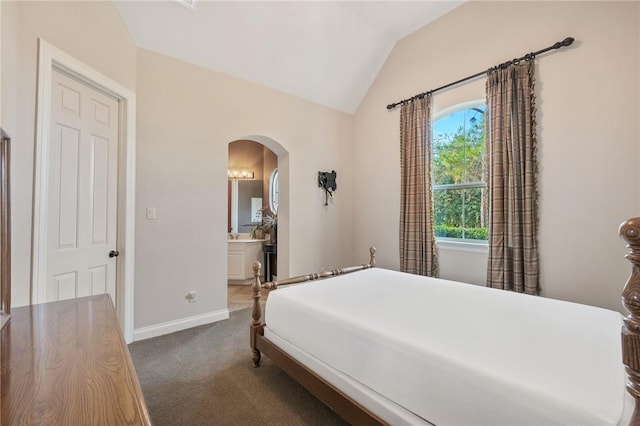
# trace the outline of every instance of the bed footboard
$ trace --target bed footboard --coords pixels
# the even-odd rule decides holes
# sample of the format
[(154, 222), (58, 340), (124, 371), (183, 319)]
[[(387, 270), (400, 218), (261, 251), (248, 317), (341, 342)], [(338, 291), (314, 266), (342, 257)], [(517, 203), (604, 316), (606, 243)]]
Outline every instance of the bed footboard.
[(262, 309), (260, 304), (261, 292), (263, 288), (269, 290), (274, 290), (281, 286), (328, 278), (375, 267), (375, 255), (376, 251), (375, 247), (369, 247), (370, 257), (369, 263), (360, 265), (341, 268), (322, 272), (299, 276), (279, 281), (275, 281), (262, 283), (260, 279), (262, 266), (260, 262), (256, 261), (253, 265), (254, 275), (254, 281), (252, 286), (253, 296), (253, 303), (250, 344), (253, 354), (253, 367), (259, 367), (261, 358), (261, 354), (257, 344), (258, 337), (263, 336), (265, 323), (262, 320)]
[(629, 220), (621, 224), (619, 230), (620, 236), (627, 242), (631, 252), (625, 256), (632, 264), (632, 272), (624, 287), (622, 295), (622, 304), (629, 313), (625, 318), (622, 330), (622, 350), (623, 362), (628, 376), (627, 387), (628, 392), (633, 396), (636, 402), (630, 425), (640, 426), (640, 217)]
[(255, 262), (253, 266), (254, 271), (252, 320), (250, 334), (250, 346), (252, 350), (254, 367), (260, 367), (262, 352), (275, 364), (352, 425), (386, 425), (384, 421), (296, 360), (264, 337), (264, 330), (265, 324), (262, 318), (262, 308), (260, 302), (262, 289), (273, 290), (285, 285), (301, 283), (308, 281), (323, 279), (358, 271), (375, 267), (375, 247), (370, 247), (370, 258), (369, 263), (291, 278), (285, 280), (262, 283), (260, 279), (262, 266), (260, 262)]

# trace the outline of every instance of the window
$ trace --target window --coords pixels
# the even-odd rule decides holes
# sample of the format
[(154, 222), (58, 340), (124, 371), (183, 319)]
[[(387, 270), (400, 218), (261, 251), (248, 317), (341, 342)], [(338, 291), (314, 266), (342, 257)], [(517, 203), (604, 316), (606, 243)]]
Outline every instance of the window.
[(433, 190), (435, 221), (435, 235), (439, 238), (449, 238), (465, 240), (487, 240), (486, 211), (484, 195), (486, 186), (483, 180), (483, 171), (485, 144), (484, 129), (485, 104), (477, 104), (472, 107), (466, 107), (439, 119), (433, 124)]
[(272, 173), (270, 178), (269, 189), (269, 206), (272, 213), (277, 214), (278, 206), (278, 191), (279, 193), (278, 184), (278, 169), (276, 168)]

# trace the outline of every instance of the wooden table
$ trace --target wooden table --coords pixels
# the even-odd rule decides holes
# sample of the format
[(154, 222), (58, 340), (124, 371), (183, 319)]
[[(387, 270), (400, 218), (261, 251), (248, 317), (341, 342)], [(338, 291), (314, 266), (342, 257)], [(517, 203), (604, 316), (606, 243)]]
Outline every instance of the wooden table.
[(151, 424), (140, 386), (109, 295), (100, 295), (76, 299), (35, 305), (13, 309), (9, 323), (2, 331), (0, 337), (1, 377), (1, 425), (51, 424), (56, 425), (146, 425)]

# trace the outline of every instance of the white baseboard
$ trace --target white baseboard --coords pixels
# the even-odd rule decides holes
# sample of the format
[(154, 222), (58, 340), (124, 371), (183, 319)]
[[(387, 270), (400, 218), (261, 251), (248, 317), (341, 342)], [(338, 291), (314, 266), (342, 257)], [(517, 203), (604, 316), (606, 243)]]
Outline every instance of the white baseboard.
[(222, 310), (216, 311), (189, 317), (135, 329), (133, 333), (133, 341), (139, 341), (187, 329), (198, 326), (216, 322), (230, 318), (228, 309), (224, 309)]

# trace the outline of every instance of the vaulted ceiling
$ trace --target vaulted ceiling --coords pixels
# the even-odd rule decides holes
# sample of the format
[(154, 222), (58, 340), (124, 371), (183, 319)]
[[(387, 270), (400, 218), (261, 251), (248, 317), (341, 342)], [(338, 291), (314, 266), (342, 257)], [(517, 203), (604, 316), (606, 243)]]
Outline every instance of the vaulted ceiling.
[(142, 47), (350, 113), (355, 111), (397, 41), (462, 4), (464, 0), (456, 1), (198, 1), (194, 10), (172, 1), (144, 1), (114, 0), (115, 5), (135, 42)]

